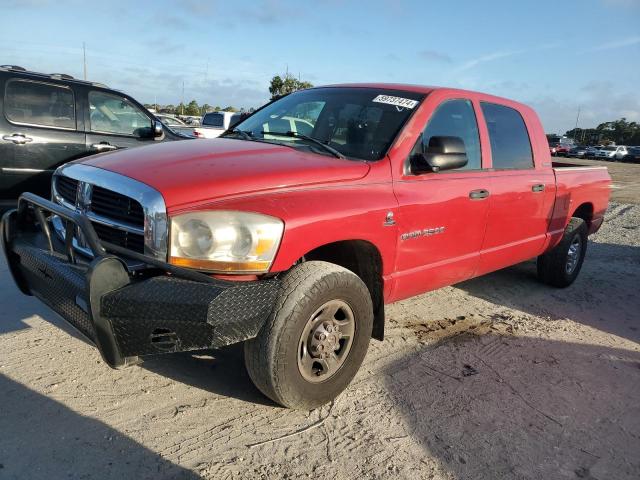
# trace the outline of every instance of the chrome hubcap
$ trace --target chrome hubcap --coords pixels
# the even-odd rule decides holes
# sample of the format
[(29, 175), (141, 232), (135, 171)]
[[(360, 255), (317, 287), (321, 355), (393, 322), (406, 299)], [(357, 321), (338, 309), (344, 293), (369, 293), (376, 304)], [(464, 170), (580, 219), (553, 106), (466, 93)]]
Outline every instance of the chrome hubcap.
[(306, 324), (299, 341), (298, 356), (297, 362), (300, 373), (308, 382), (317, 383), (327, 380), (340, 369), (349, 353), (352, 345), (355, 329), (355, 323), (353, 311), (348, 304), (340, 300), (332, 300), (324, 304), (313, 313)]
[(565, 269), (567, 274), (572, 274), (576, 267), (578, 263), (580, 256), (582, 247), (581, 240), (580, 236), (576, 235), (572, 241), (569, 247)]

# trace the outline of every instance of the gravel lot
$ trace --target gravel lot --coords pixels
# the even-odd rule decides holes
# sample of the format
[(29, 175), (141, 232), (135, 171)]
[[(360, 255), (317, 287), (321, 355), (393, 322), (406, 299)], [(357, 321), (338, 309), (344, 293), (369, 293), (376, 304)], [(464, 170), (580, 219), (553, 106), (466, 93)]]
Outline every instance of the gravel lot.
[[(556, 290), (537, 283), (533, 261), (393, 305), (388, 310), (388, 338), (382, 343), (373, 340), (364, 366), (350, 388), (332, 404), (312, 412), (295, 412), (275, 407), (254, 388), (243, 368), (241, 348), (149, 358), (142, 366), (116, 372), (103, 365), (97, 352), (54, 314), (13, 287), (5, 265), (0, 263), (0, 448), (0, 478), (166, 479), (181, 478), (325, 478), (496, 479), (500, 478), (635, 479), (640, 477), (640, 205), (613, 203), (601, 232), (592, 237), (579, 281), (566, 290)], [(614, 200), (638, 203), (635, 193), (640, 166), (626, 166), (624, 179), (614, 172)]]

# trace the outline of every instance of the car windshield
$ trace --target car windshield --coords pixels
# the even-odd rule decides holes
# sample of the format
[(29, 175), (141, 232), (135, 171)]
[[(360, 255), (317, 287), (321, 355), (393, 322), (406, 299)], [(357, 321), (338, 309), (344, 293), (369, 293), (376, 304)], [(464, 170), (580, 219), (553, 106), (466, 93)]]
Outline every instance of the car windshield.
[(604, 146), (603, 150), (608, 151), (614, 151), (618, 148), (617, 147), (609, 146), (605, 147)]
[(172, 117), (160, 116), (162, 117), (159, 117), (162, 122), (169, 126), (182, 126), (186, 125), (185, 123), (180, 120), (176, 118)]
[(283, 144), (297, 148), (308, 149), (320, 154), (331, 155), (330, 149), (324, 149), (318, 142), (330, 147), (348, 158), (367, 160), (378, 160), (384, 156), (402, 127), (424, 98), (426, 94), (413, 92), (372, 88), (350, 87), (327, 87), (305, 90), (291, 94), (268, 105), (237, 125), (235, 129), (245, 132), (254, 139)]

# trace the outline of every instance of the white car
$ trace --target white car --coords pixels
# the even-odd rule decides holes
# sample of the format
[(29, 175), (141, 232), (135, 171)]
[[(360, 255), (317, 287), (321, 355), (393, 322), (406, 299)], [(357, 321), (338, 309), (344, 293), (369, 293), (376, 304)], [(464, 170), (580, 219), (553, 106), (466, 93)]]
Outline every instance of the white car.
[(618, 146), (615, 152), (615, 158), (616, 160), (620, 160), (629, 154), (629, 147), (625, 146)]
[(217, 138), (232, 125), (239, 122), (242, 114), (238, 112), (229, 112), (218, 111), (206, 113), (202, 118), (200, 126), (194, 127), (194, 133), (197, 138)]
[(598, 159), (615, 159), (616, 157), (617, 149), (620, 147), (616, 146), (608, 145), (610, 146), (605, 146), (601, 148), (596, 152), (595, 157)]

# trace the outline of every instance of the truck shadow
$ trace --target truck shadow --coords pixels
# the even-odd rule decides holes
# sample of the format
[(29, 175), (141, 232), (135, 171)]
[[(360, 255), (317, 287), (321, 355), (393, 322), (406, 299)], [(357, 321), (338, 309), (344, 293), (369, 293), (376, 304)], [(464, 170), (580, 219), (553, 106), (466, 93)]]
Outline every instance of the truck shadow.
[(466, 293), (495, 304), (537, 316), (547, 317), (554, 320), (566, 318), (580, 323), (640, 343), (640, 325), (639, 321), (640, 297), (638, 287), (640, 283), (640, 247), (601, 243), (589, 242), (586, 258), (581, 272), (574, 284), (565, 289), (557, 289), (543, 284), (537, 280), (535, 261), (530, 261), (455, 285)]
[(0, 412), (0, 478), (31, 479), (90, 478), (103, 479), (197, 479), (201, 477), (194, 472), (174, 464), (118, 431), (94, 419), (77, 414), (60, 403), (36, 392), (0, 374), (0, 391), (2, 395), (2, 405)]
[(404, 421), (406, 432), (424, 448), (425, 456), (436, 459), (455, 479), (540, 478), (618, 478), (640, 478), (640, 463), (637, 454), (640, 450), (640, 352), (592, 345), (514, 336), (490, 330), (484, 334), (465, 334), (436, 343), (389, 365), (385, 370), (386, 390)]
[(278, 406), (259, 391), (252, 382), (244, 366), (243, 344), (236, 344), (216, 350), (206, 350), (194, 352), (184, 352), (175, 354), (144, 357), (143, 368), (159, 375), (170, 378), (178, 382), (192, 386), (217, 395), (234, 398), (251, 403), (269, 406)]

